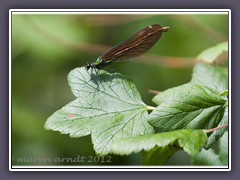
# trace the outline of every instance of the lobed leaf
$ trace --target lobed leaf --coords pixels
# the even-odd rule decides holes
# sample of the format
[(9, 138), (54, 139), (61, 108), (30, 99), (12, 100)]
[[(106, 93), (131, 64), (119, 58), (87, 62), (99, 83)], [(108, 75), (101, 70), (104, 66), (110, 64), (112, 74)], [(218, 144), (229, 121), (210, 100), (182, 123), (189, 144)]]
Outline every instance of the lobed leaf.
[(90, 69), (88, 72), (84, 67), (81, 68), (77, 68), (70, 72), (68, 76), (68, 81), (73, 93), (77, 98), (56, 112), (48, 118), (45, 124), (45, 128), (60, 132), (64, 134), (68, 134), (72, 137), (79, 137), (91, 134), (92, 140), (96, 153), (102, 155), (109, 154), (111, 147), (113, 141), (127, 137), (133, 137), (154, 133), (152, 126), (148, 124), (147, 119), (148, 112), (147, 111), (147, 106), (143, 103), (139, 94), (134, 84), (126, 77), (118, 73), (110, 74), (103, 70)]

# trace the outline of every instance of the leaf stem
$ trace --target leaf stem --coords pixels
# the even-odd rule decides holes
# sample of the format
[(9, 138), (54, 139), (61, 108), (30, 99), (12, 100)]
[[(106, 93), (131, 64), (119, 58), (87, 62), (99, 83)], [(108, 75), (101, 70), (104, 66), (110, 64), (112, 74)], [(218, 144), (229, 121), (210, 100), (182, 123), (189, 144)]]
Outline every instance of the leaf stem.
[(206, 133), (209, 133), (220, 129), (228, 127), (228, 124), (226, 124), (215, 128), (204, 130), (202, 130)]
[(151, 111), (155, 109), (155, 107), (151, 106), (147, 106), (147, 108), (146, 106), (147, 110), (151, 110)]
[(160, 91), (154, 90), (149, 89), (148, 92), (152, 94), (156, 94), (155, 95), (160, 93)]

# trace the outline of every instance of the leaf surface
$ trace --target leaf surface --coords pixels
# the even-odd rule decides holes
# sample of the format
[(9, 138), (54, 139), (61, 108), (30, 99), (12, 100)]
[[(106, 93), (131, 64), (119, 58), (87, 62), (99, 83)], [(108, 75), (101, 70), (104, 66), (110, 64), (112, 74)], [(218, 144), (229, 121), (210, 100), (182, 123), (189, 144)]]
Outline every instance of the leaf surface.
[[(155, 134), (148, 135), (136, 137), (120, 139), (120, 140), (114, 142), (112, 148), (112, 152), (116, 154), (124, 155), (128, 155), (128, 154), (141, 152), (142, 150), (147, 151), (153, 150), (156, 147), (167, 148), (168, 150), (158, 150), (156, 151), (159, 156), (159, 158), (163, 158), (164, 159), (163, 155), (167, 153), (171, 155), (176, 151), (176, 147), (180, 147), (181, 148), (186, 152), (191, 155), (196, 155), (205, 144), (207, 140), (207, 137), (205, 133), (201, 130), (194, 130), (186, 129), (184, 130), (180, 130)], [(167, 151), (170, 149), (171, 149), (171, 151)]]
[[(149, 123), (156, 127), (163, 129), (165, 131), (170, 131), (180, 129), (211, 129), (223, 125), (228, 124), (228, 117), (227, 113), (228, 101), (227, 94), (228, 96), (228, 79), (227, 74), (225, 69), (221, 68), (215, 68), (207, 64), (199, 64), (195, 65), (192, 79), (189, 83), (176, 87), (167, 90), (160, 93), (153, 98), (153, 101), (158, 105), (149, 116)], [(211, 147), (223, 134), (226, 130), (226, 128), (212, 132), (214, 133), (209, 134), (208, 142), (205, 148), (207, 149)]]
[(135, 86), (128, 78), (118, 73), (111, 74), (103, 70), (90, 69), (88, 72), (84, 67), (80, 68), (77, 68), (70, 72), (68, 76), (68, 81), (73, 93), (77, 98), (49, 117), (45, 124), (45, 128), (60, 132), (64, 134), (68, 134), (72, 137), (79, 137), (91, 134), (92, 140), (96, 153), (103, 155), (110, 153), (111, 147), (113, 141), (127, 137), (133, 137), (154, 133), (152, 126), (148, 124), (147, 119), (148, 112), (147, 111), (147, 106), (142, 101), (140, 95)]

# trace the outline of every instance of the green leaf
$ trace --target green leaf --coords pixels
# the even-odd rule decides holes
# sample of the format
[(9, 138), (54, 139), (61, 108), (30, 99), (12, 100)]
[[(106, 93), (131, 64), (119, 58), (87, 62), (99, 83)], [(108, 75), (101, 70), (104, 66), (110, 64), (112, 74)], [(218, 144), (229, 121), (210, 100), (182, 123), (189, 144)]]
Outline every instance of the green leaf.
[(224, 96), (228, 96), (229, 94), (228, 90), (224, 91), (218, 95)]
[(197, 58), (205, 61), (210, 63), (214, 62), (214, 59), (215, 61), (217, 57), (221, 55), (224, 51), (228, 51), (228, 42), (225, 42), (218, 44), (215, 46), (208, 49), (204, 51), (200, 54), (199, 54)]
[(64, 134), (68, 134), (72, 137), (79, 137), (91, 134), (92, 140), (96, 153), (99, 154), (104, 155), (110, 152), (113, 141), (127, 137), (133, 137), (154, 133), (152, 126), (148, 124), (147, 119), (148, 114), (147, 107), (142, 101), (140, 95), (135, 86), (128, 78), (118, 73), (110, 74), (105, 71), (101, 70), (90, 69), (88, 72), (83, 66), (82, 68), (77, 68), (70, 72), (68, 76), (68, 81), (73, 93), (77, 98), (49, 117), (45, 124), (45, 128), (60, 132)]
[(142, 165), (165, 165), (168, 159), (175, 153), (179, 150), (179, 147), (168, 145), (170, 146), (160, 147), (156, 147), (147, 152), (146, 151), (142, 151)]
[(218, 67), (216, 68), (210, 65), (206, 64), (199, 63), (194, 67), (192, 80), (191, 81), (192, 84), (200, 85), (204, 86), (208, 88), (212, 91), (219, 94), (227, 90), (228, 90), (228, 77), (226, 73), (223, 73), (227, 70), (223, 70), (223, 68)]
[(221, 136), (219, 143), (220, 141), (219, 145), (220, 153), (219, 152), (219, 157), (223, 165), (228, 165), (228, 156), (229, 158), (228, 153), (228, 131), (226, 131), (222, 137)]
[(200, 153), (192, 157), (192, 161), (194, 165), (216, 165), (214, 166), (228, 165), (228, 132), (226, 131), (222, 137), (220, 139), (219, 147), (220, 151), (219, 154), (216, 154), (212, 148), (207, 150), (203, 149), (202, 150)]
[[(149, 122), (154, 126), (161, 128), (166, 131), (188, 128), (195, 129), (210, 129), (219, 126), (223, 125), (228, 124), (228, 115), (224, 116), (225, 110), (227, 110), (228, 105), (228, 101), (227, 97), (228, 93), (228, 79), (226, 69), (219, 67), (215, 68), (207, 64), (200, 63), (195, 66), (191, 82), (180, 86), (169, 89), (159, 94), (153, 98), (154, 102), (159, 105), (150, 115)], [(205, 148), (208, 149), (222, 136), (226, 130), (225, 128), (213, 132), (212, 134), (209, 134), (208, 142)]]
[(207, 150), (203, 149), (202, 150), (199, 154), (194, 156), (192, 159), (192, 164), (195, 165), (208, 165), (215, 166), (213, 165), (217, 166), (222, 165), (218, 155), (211, 149)]
[[(227, 130), (227, 128), (222, 128), (224, 129), (220, 129), (216, 131), (215, 131), (209, 135), (207, 144), (206, 144), (205, 148), (208, 149), (213, 146), (213, 144), (219, 140), (219, 138), (223, 136), (223, 135)], [(223, 117), (217, 126), (220, 126), (228, 124), (228, 108), (225, 108), (225, 112)]]
[(155, 96), (154, 97), (152, 100), (155, 104), (159, 105), (166, 100), (164, 99), (168, 97), (167, 96), (175, 94), (173, 93), (175, 92), (179, 92), (177, 91), (181, 90), (185, 88), (188, 88), (190, 85), (190, 83), (186, 83), (188, 84), (185, 84), (175, 87), (168, 89), (162, 92), (161, 92)]
[(228, 77), (229, 72), (228, 69), (229, 68), (218, 66), (214, 68), (218, 69), (216, 70), (222, 73), (224, 75), (226, 76), (224, 77)]
[[(166, 155), (167, 153), (168, 159), (170, 154), (172, 154), (176, 147), (180, 147), (186, 152), (191, 155), (196, 155), (205, 144), (207, 140), (207, 137), (205, 133), (201, 130), (194, 130), (184, 129), (186, 130), (181, 130), (161, 133), (142, 136), (121, 139), (113, 143), (112, 150), (113, 153), (123, 155), (127, 155), (133, 153), (141, 152), (142, 150), (146, 151), (150, 151), (156, 147), (167, 148), (165, 147), (172, 148), (174, 148), (169, 152), (165, 150), (167, 149), (158, 151), (159, 157), (160, 158), (166, 159), (166, 157), (161, 157)], [(144, 160), (148, 159), (146, 156)]]
[[(214, 93), (218, 93), (221, 96), (226, 100), (226, 102), (225, 106), (227, 107), (228, 84), (228, 69), (226, 68), (218, 67), (214, 67), (210, 65), (200, 63), (195, 66), (193, 72), (193, 76), (191, 82), (193, 84), (201, 85), (206, 87), (210, 89), (209, 93), (211, 93), (211, 91), (214, 91)], [(205, 148), (208, 149), (221, 137), (226, 130), (225, 128), (217, 131), (215, 131), (209, 136), (207, 144)], [(216, 126), (221, 126), (227, 124), (228, 124), (228, 113), (227, 115), (226, 111), (224, 116), (221, 120)], [(219, 114), (219, 118), (221, 118), (223, 114)], [(227, 111), (227, 108), (224, 109)]]
[(175, 88), (167, 90), (159, 94), (155, 98), (155, 102), (158, 98), (158, 102), (161, 102), (150, 115), (149, 120), (150, 124), (154, 126), (162, 129), (168, 131), (179, 129), (210, 129), (216, 127), (221, 120), (224, 113), (226, 100), (221, 96), (216, 93), (209, 94), (207, 89), (202, 86), (189, 84), (185, 84), (185, 85)]

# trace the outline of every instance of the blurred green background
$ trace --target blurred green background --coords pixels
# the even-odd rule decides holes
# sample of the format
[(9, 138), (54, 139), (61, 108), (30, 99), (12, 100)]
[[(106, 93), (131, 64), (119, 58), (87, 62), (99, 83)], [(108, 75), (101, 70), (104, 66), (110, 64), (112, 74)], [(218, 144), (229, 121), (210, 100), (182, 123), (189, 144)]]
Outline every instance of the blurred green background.
[[(104, 165), (141, 165), (141, 159), (140, 154), (135, 154), (128, 156), (112, 156), (111, 163), (77, 162), (68, 162), (64, 159), (61, 163), (61, 158), (75, 158), (81, 156), (90, 158), (95, 156), (90, 136), (73, 139), (67, 135), (63, 135), (58, 132), (44, 130), (44, 123), (51, 114), (74, 99), (67, 81), (67, 74), (73, 69), (95, 61), (98, 57), (109, 48), (127, 39), (146, 26), (153, 24), (170, 27), (170, 31), (163, 33), (161, 38), (154, 47), (143, 56), (133, 61), (114, 63), (122, 73), (130, 77), (137, 87), (145, 104), (154, 105), (151, 100), (154, 95), (149, 93), (149, 89), (161, 91), (188, 82), (191, 78), (192, 69), (196, 56), (204, 50), (221, 42), (228, 40), (228, 15), (104, 15), (26, 15), (14, 14), (12, 18), (12, 165), (93, 165), (97, 164)], [(178, 152), (169, 160), (168, 165), (190, 165), (190, 158), (185, 152)], [(114, 67), (106, 67), (110, 72), (117, 71)]]

